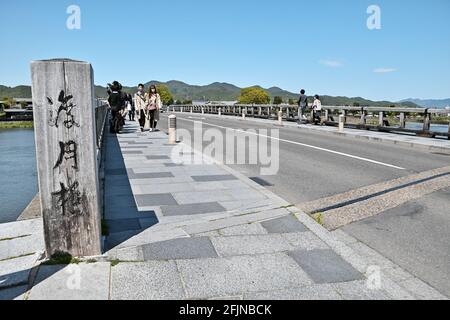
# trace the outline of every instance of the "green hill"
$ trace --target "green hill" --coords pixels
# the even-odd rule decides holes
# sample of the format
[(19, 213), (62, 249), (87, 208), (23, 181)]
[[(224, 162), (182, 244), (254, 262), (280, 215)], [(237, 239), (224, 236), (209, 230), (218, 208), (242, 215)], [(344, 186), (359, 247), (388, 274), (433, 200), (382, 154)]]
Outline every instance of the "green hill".
[[(238, 100), (241, 88), (231, 84), (217, 82), (204, 86), (192, 85), (179, 81), (174, 80), (166, 82), (151, 81), (146, 83), (146, 87), (152, 84), (158, 85), (161, 84), (167, 85), (175, 100), (199, 100), (222, 101), (231, 101)], [(399, 102), (379, 101), (373, 101), (365, 99), (361, 97), (348, 97), (340, 96), (336, 97), (324, 95), (320, 97), (324, 105), (349, 106), (357, 105), (366, 106), (381, 106), (386, 107), (395, 105), (396, 106), (419, 107), (414, 102), (406, 101)], [(31, 90), (30, 86), (7, 87), (0, 85), (0, 100), (5, 97), (24, 98), (31, 98)], [(298, 100), (298, 94), (287, 91), (277, 87), (272, 87), (264, 90), (268, 92), (272, 99), (276, 96), (281, 96), (286, 103), (289, 99)], [(100, 86), (95, 86), (96, 97), (107, 97), (106, 87)], [(124, 87), (124, 91), (132, 94), (138, 89), (135, 87)]]

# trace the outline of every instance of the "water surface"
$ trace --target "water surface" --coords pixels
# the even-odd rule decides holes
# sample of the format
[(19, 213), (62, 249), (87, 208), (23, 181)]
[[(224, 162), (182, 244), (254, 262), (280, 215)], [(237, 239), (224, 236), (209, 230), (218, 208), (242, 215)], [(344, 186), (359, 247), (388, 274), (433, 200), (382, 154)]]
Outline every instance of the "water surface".
[(0, 223), (15, 221), (35, 196), (38, 190), (34, 134), (34, 129), (0, 129)]

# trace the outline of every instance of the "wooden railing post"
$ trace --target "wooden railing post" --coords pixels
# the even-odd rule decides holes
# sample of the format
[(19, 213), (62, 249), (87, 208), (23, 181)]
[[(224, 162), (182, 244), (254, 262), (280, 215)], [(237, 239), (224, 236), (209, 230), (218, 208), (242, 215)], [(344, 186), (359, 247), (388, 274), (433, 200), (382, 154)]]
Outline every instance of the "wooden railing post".
[(402, 112), (400, 114), (400, 128), (405, 128), (406, 126), (406, 119), (405, 114), (406, 113)]
[(97, 147), (94, 108), (95, 98), (92, 66), (88, 63), (62, 59), (57, 60), (35, 61), (31, 63), (32, 89), (39, 186), (41, 207), (44, 226), (46, 253), (48, 257), (61, 252), (68, 253), (74, 256), (93, 256), (101, 254), (101, 237), (99, 195), (99, 187), (96, 152)]
[(382, 127), (384, 126), (384, 113), (385, 112), (381, 111), (379, 113), (379, 126)]
[(428, 110), (426, 110), (424, 116), (423, 127), (423, 131), (425, 132), (429, 132), (431, 127), (431, 113), (428, 112)]
[(450, 140), (450, 123), (449, 121), (448, 132), (448, 140)]

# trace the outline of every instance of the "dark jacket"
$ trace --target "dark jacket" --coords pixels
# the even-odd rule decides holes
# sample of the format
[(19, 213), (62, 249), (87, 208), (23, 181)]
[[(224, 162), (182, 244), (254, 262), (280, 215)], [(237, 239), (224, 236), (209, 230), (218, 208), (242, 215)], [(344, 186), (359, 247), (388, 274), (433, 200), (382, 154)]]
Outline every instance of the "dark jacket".
[(298, 106), (302, 108), (306, 108), (308, 104), (308, 100), (306, 95), (301, 94), (299, 99), (298, 102)]
[(113, 110), (118, 110), (122, 109), (125, 105), (125, 98), (123, 93), (115, 91), (111, 93), (108, 99), (109, 104)]

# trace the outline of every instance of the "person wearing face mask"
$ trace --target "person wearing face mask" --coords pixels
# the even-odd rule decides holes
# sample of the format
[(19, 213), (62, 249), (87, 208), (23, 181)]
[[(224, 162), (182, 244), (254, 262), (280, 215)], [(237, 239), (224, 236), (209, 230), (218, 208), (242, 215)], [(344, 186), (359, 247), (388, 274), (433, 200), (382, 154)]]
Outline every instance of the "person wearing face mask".
[(149, 89), (149, 92), (145, 94), (145, 102), (146, 110), (148, 111), (150, 120), (150, 132), (155, 131), (157, 123), (159, 119), (159, 111), (161, 107), (161, 100), (160, 96), (157, 91), (157, 89), (155, 85), (151, 85)]
[(146, 100), (144, 90), (145, 89), (143, 84), (139, 84), (138, 87), (138, 92), (137, 92), (134, 97), (136, 118), (136, 120), (137, 118), (140, 125), (140, 129), (142, 133), (144, 131), (145, 123), (149, 118), (149, 113), (146, 109)]

